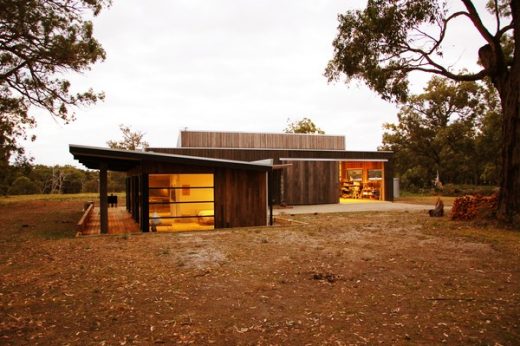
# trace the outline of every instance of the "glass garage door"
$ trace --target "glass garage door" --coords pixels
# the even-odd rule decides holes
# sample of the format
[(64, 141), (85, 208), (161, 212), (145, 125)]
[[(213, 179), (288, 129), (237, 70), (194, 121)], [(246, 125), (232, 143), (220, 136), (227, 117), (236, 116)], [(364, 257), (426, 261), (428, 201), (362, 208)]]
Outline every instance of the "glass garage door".
[(151, 231), (177, 231), (200, 230), (210, 230), (214, 229), (214, 178), (213, 174), (151, 174), (149, 177), (149, 222)]

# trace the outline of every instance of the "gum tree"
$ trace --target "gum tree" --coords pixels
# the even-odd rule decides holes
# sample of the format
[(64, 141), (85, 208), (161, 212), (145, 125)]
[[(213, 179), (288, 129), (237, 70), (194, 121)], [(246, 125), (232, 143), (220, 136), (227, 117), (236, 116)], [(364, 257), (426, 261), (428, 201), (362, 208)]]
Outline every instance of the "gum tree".
[(98, 14), (102, 9), (110, 5), (110, 0), (0, 0), (0, 166), (7, 167), (11, 155), (23, 155), (23, 149), (19, 144), (20, 139), (26, 138), (26, 130), (37, 125), (30, 111), (32, 105), (44, 109), (57, 119), (69, 122), (75, 118), (71, 107), (92, 104), (104, 96), (91, 90), (77, 93), (71, 92), (71, 84), (63, 75), (68, 72), (79, 72), (89, 69), (91, 65), (105, 58), (105, 53), (100, 44), (93, 36), (93, 24), (85, 17)]
[(123, 124), (120, 124), (119, 126), (123, 139), (119, 141), (115, 140), (110, 140), (106, 142), (108, 146), (113, 149), (132, 150), (143, 150), (149, 147), (148, 142), (144, 140), (145, 133), (138, 131), (132, 131), (131, 127)]
[(284, 130), (285, 133), (292, 133), (315, 134), (325, 134), (325, 132), (314, 123), (310, 118), (305, 117), (300, 120), (293, 121), (291, 122), (289, 118), (287, 121), (287, 126)]
[[(408, 93), (409, 73), (416, 71), (443, 76), (458, 82), (489, 79), (499, 95), (502, 111), (502, 136), (500, 188), (497, 217), (509, 223), (520, 224), (520, 145), (518, 141), (520, 134), (519, 96), (520, 86), (520, 0), (499, 0), (489, 1), (486, 9), (494, 17), (494, 25), (485, 25), (483, 17), (487, 14), (478, 10), (473, 0), (460, 0), (461, 10), (452, 11), (446, 5), (456, 3), (432, 0), (368, 0), (365, 10), (348, 11), (339, 16), (338, 34), (333, 42), (334, 54), (326, 69), (325, 75), (332, 81), (345, 75), (347, 83), (353, 79), (360, 79), (385, 99), (395, 101), (405, 101)], [(480, 35), (485, 43), (479, 50), (474, 52), (475, 60), (479, 61), (481, 68), (475, 71), (455, 70), (443, 60), (444, 46), (450, 28), (454, 20), (465, 20), (467, 30), (473, 30)]]

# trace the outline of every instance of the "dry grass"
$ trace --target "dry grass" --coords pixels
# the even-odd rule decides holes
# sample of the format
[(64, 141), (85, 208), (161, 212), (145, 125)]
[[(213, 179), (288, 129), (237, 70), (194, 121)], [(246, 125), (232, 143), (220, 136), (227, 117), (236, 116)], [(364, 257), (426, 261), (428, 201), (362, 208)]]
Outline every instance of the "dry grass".
[(512, 345), (520, 343), (520, 233), (503, 230), (491, 224), (478, 226), (450, 221), (446, 218), (434, 219), (418, 213), (365, 213), (300, 215), (293, 218), (301, 223), (269, 228), (251, 228), (197, 233), (132, 235), (73, 239), (74, 225), (81, 213), (82, 201), (40, 201), (0, 204), (0, 344), (105, 344), (115, 345), (138, 344), (258, 344), (262, 345), (347, 344), (491, 344)]
[[(81, 193), (79, 194), (44, 194), (22, 195), (4, 196), (0, 196), (0, 205), (3, 204), (38, 201), (93, 201), (98, 202), (99, 198), (99, 193)], [(113, 193), (118, 196), (118, 199), (124, 201), (125, 193)]]

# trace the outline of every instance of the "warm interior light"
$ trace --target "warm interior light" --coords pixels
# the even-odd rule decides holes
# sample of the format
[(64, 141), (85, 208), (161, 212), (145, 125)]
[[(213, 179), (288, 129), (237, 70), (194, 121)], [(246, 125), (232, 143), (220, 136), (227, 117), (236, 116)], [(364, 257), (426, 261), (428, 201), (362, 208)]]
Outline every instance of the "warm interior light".
[(150, 214), (150, 224), (158, 231), (210, 230), (214, 228), (214, 179), (213, 174), (155, 174), (150, 176), (149, 180), (150, 194), (150, 204), (149, 208)]

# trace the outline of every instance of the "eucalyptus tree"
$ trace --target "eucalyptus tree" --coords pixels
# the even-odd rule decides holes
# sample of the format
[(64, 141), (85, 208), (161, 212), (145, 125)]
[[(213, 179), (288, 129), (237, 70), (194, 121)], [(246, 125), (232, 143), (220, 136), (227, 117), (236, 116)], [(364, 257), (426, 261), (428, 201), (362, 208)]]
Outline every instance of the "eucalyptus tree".
[(87, 70), (95, 63), (105, 58), (105, 52), (99, 42), (94, 38), (92, 21), (86, 18), (98, 15), (102, 9), (110, 5), (110, 0), (0, 0), (0, 159), (4, 167), (12, 155), (23, 155), (24, 151), (18, 140), (27, 137), (27, 129), (37, 126), (35, 119), (31, 112), (31, 105), (45, 110), (57, 119), (67, 122), (74, 120), (74, 107), (92, 104), (103, 98), (103, 94), (89, 90), (76, 93), (71, 91), (71, 83), (64, 75), (69, 72), (79, 72)]
[(314, 123), (310, 118), (305, 117), (300, 120), (293, 121), (291, 122), (289, 118), (287, 121), (287, 126), (284, 130), (285, 133), (292, 133), (315, 134), (325, 134), (325, 132)]
[(113, 149), (130, 150), (143, 150), (149, 147), (148, 142), (144, 140), (145, 133), (140, 131), (133, 131), (130, 126), (120, 124), (119, 126), (121, 133), (123, 137), (122, 140), (110, 140), (106, 142), (108, 146)]
[(403, 185), (411, 185), (411, 187), (431, 187), (431, 183), (438, 171), (444, 183), (497, 183), (497, 179), (491, 175), (496, 171), (496, 153), (500, 148), (498, 141), (500, 133), (496, 133), (499, 117), (497, 116), (500, 109), (497, 103), (496, 93), (485, 84), (474, 82), (465, 82), (457, 83), (448, 79), (434, 76), (428, 83), (421, 94), (409, 96), (407, 101), (399, 109), (397, 123), (384, 123), (384, 128), (382, 149), (395, 151), (396, 171), (401, 174)]
[[(430, 0), (368, 0), (365, 8), (361, 10), (352, 10), (338, 16), (339, 22), (337, 38), (333, 41), (334, 53), (324, 73), (332, 81), (345, 75), (347, 83), (353, 79), (360, 79), (387, 100), (405, 100), (409, 89), (409, 74), (415, 71), (439, 75), (460, 82), (475, 81), (487, 79), (491, 82), (499, 95), (502, 111), (502, 135), (500, 189), (497, 216), (504, 221), (520, 224), (520, 104), (520, 0), (499, 0), (489, 1), (485, 9), (479, 9), (475, 1), (467, 0), (452, 1)], [(465, 20), (467, 30), (473, 30), (481, 37), (484, 44), (474, 53), (475, 61), (479, 61), (481, 68), (472, 71), (468, 65), (465, 69), (455, 70), (442, 59), (446, 51), (444, 43), (454, 20)], [(492, 14), (494, 25), (485, 24), (486, 11)], [(453, 9), (456, 3), (461, 5), (461, 9)]]

